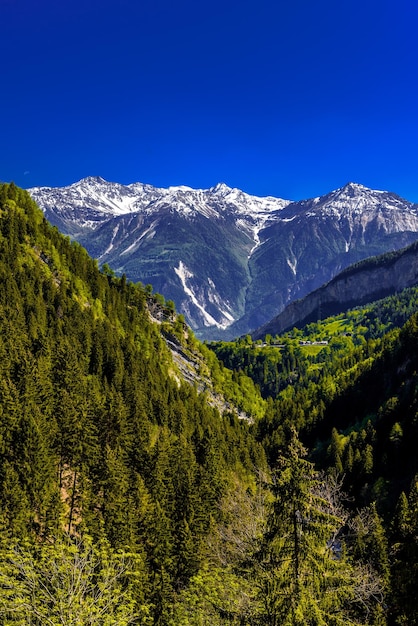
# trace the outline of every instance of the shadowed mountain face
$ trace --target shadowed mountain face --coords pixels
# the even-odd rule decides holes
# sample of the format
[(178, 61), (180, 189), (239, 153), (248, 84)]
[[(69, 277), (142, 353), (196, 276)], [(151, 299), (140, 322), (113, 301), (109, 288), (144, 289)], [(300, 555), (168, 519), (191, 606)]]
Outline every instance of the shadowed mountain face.
[(100, 178), (87, 178), (66, 188), (36, 188), (29, 190), (50, 221), (82, 244), (101, 264), (106, 262), (119, 274), (125, 273), (130, 280), (152, 284), (154, 289), (173, 301), (200, 338), (229, 338), (246, 333), (266, 323), (293, 301), (320, 287), (348, 266), (368, 257), (402, 248), (418, 239), (418, 207), (392, 193), (373, 190), (351, 183), (322, 197), (299, 202), (292, 202), (270, 197), (258, 198), (220, 184), (208, 190), (196, 190), (186, 187), (160, 189), (138, 183), (126, 186), (107, 182)]
[(313, 321), (337, 314), (355, 306), (362, 305), (396, 293), (404, 289), (418, 284), (418, 243), (415, 243), (404, 249), (369, 259), (346, 269), (325, 285), (299, 300), (292, 302), (277, 316), (253, 333), (253, 339), (263, 338), (267, 334), (275, 335), (280, 334), (295, 327), (301, 327)]

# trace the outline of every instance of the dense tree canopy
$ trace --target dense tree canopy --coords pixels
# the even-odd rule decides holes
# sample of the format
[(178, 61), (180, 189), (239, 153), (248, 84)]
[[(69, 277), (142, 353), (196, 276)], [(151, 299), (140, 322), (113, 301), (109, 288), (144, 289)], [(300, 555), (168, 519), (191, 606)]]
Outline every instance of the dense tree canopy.
[(251, 338), (208, 346), (199, 344), (171, 303), (141, 284), (133, 284), (106, 267), (102, 268), (79, 246), (50, 226), (27, 193), (12, 184), (0, 186), (0, 618), (1, 624), (148, 624), (152, 626), (249, 625), (418, 624), (415, 598), (417, 539), (417, 352), (417, 292), (413, 289), (376, 304), (253, 345)]

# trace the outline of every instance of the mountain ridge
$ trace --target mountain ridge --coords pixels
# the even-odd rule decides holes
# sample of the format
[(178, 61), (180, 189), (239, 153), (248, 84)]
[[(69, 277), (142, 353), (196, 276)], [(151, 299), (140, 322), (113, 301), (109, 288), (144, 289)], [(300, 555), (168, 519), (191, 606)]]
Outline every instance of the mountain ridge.
[[(51, 203), (54, 207), (54, 217), (64, 213), (66, 207), (94, 209), (94, 204), (101, 207), (101, 212), (114, 217), (131, 213), (155, 213), (162, 208), (169, 210), (175, 200), (177, 210), (189, 216), (199, 212), (212, 217), (222, 215), (226, 208), (238, 208), (238, 213), (243, 213), (252, 218), (270, 211), (280, 209), (287, 205), (290, 201), (270, 196), (262, 197), (252, 196), (236, 188), (232, 188), (224, 183), (219, 183), (207, 189), (194, 189), (185, 185), (162, 188), (138, 182), (127, 184), (109, 182), (99, 176), (90, 176), (65, 187), (60, 188), (46, 187), (34, 187), (27, 190), (37, 201), (41, 198), (44, 212), (50, 211)], [(218, 201), (217, 207), (218, 211), (214, 210), (210, 202), (211, 197)], [(52, 194), (52, 203), (45, 202), (45, 194)], [(84, 202), (92, 203), (93, 198), (93, 206), (83, 207)], [(117, 202), (119, 198), (124, 198), (125, 202)], [(206, 199), (208, 205), (209, 209), (203, 204)], [(98, 225), (93, 222), (90, 227), (94, 227)]]
[(153, 285), (154, 289), (173, 301), (199, 337), (208, 339), (238, 336), (261, 326), (279, 313), (291, 302), (321, 286), (346, 267), (365, 258), (404, 247), (418, 238), (418, 206), (390, 192), (372, 190), (357, 183), (350, 183), (321, 197), (295, 202), (269, 196), (260, 198), (220, 183), (208, 189), (194, 189), (184, 186), (162, 189), (139, 183), (124, 185), (105, 181), (99, 177), (91, 177), (64, 188), (33, 188), (29, 191), (48, 219), (64, 233), (79, 241), (101, 264), (107, 263), (119, 274), (125, 273), (129, 279)]
[(331, 315), (335, 315), (355, 306), (359, 306), (382, 298), (418, 284), (418, 241), (405, 248), (398, 251), (367, 259), (345, 269), (326, 284), (301, 299), (292, 302), (277, 316), (251, 334), (254, 339), (259, 339), (268, 334), (274, 335), (282, 333), (294, 327), (301, 327), (308, 323)]

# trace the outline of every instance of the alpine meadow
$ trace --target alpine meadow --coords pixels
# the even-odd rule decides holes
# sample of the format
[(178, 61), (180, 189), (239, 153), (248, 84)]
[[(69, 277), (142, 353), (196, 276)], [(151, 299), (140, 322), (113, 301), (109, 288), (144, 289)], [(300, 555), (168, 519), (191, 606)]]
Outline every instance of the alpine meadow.
[[(394, 283), (375, 298), (345, 299), (346, 308), (296, 323), (292, 327), (271, 325), (268, 334), (201, 342), (168, 296), (111, 269), (110, 258), (101, 267), (75, 239), (53, 227), (27, 191), (6, 182), (0, 186), (0, 625), (5, 626), (348, 626), (413, 626), (418, 624), (418, 461), (418, 282)], [(242, 260), (251, 254), (254, 243), (247, 233), (234, 227), (244, 254), (230, 258), (247, 281), (249, 274)], [(258, 279), (266, 281), (271, 249), (256, 250), (260, 261), (251, 283), (254, 313)], [(414, 253), (417, 229), (387, 234), (396, 249), (412, 244), (411, 251), (392, 256)], [(302, 230), (303, 211), (313, 210), (313, 204), (276, 209)], [(385, 254), (364, 265), (385, 268), (392, 262)], [(351, 184), (343, 194), (376, 196)], [(238, 293), (235, 319), (246, 314)], [(352, 264), (364, 258), (364, 249), (350, 257)], [(415, 220), (416, 205), (401, 209)], [(374, 238), (370, 256), (390, 251), (378, 249)], [(100, 244), (110, 252), (107, 229)], [(360, 264), (344, 271), (357, 277)]]

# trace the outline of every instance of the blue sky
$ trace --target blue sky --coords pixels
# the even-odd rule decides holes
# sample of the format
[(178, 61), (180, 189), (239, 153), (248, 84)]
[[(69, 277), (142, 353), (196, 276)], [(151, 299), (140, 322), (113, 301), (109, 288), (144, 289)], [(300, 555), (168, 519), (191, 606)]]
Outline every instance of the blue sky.
[(418, 10), (416, 1), (359, 0), (210, 0), (71, 0), (0, 0), (1, 33), (0, 50), (2, 62), (0, 179), (26, 187), (38, 185), (63, 186), (92, 174), (123, 183), (140, 181), (158, 186), (180, 185), (207, 188), (221, 181), (252, 194), (298, 199), (319, 195), (353, 181), (378, 189), (388, 189), (418, 203)]

